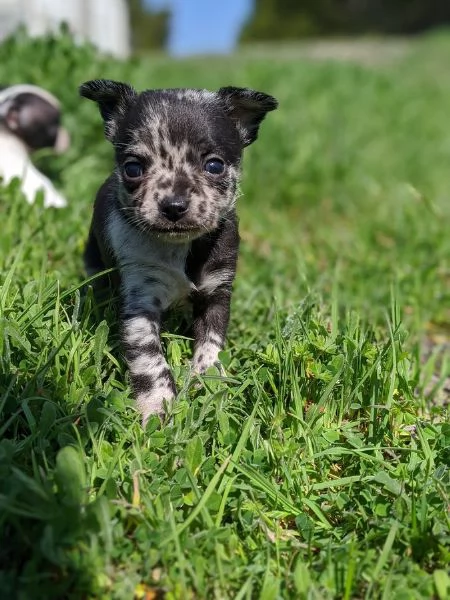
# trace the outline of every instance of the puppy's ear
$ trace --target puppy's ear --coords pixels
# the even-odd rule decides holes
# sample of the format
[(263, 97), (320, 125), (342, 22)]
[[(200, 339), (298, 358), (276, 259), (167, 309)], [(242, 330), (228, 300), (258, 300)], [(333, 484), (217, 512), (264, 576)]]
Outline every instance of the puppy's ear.
[(132, 87), (127, 84), (108, 80), (94, 80), (83, 83), (78, 90), (81, 96), (97, 102), (104, 122), (105, 132), (106, 138), (113, 142), (116, 134), (118, 120), (123, 117), (127, 109), (137, 96), (137, 92)]
[(244, 146), (251, 145), (257, 138), (259, 126), (267, 112), (271, 111), (277, 108), (278, 104), (277, 100), (272, 96), (246, 88), (228, 87), (220, 88), (218, 92), (219, 97), (223, 100), (226, 112), (235, 122), (241, 136), (242, 142)]

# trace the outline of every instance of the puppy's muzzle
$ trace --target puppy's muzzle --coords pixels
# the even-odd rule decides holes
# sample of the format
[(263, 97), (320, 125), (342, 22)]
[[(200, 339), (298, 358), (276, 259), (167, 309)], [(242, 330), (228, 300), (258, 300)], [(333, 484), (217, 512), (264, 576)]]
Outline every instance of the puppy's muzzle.
[(61, 154), (68, 150), (70, 146), (70, 136), (67, 130), (63, 127), (59, 127), (58, 130), (57, 135), (54, 146), (54, 149), (57, 154)]
[(181, 196), (170, 196), (164, 198), (160, 204), (160, 210), (164, 217), (170, 221), (174, 223), (178, 222), (188, 211), (189, 205), (189, 201), (185, 197)]

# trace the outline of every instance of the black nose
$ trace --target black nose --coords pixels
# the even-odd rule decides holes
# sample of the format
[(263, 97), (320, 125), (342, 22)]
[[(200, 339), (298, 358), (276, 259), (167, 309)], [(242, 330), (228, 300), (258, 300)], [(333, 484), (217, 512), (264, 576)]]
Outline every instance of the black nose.
[(160, 205), (160, 209), (163, 215), (172, 222), (176, 222), (182, 218), (184, 214), (188, 211), (188, 207), (189, 203), (187, 199), (183, 197), (177, 196), (167, 197), (163, 199)]

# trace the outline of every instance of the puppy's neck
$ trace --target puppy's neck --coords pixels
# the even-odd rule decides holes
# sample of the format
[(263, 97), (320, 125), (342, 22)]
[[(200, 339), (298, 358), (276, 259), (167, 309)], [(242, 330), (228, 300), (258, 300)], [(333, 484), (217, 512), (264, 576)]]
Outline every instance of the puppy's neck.
[(27, 160), (30, 155), (30, 151), (27, 145), (22, 140), (9, 130), (0, 123), (0, 146), (2, 154), (6, 152), (10, 155), (22, 158), (23, 160)]

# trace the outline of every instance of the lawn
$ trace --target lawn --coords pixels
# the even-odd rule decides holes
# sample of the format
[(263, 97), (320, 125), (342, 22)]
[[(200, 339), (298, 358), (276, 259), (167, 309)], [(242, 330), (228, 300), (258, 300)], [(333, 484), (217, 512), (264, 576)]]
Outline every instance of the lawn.
[[(170, 60), (163, 56), (145, 57), (122, 63), (97, 56), (90, 47), (74, 47), (69, 38), (31, 42), (20, 36), (0, 47), (0, 81), (43, 84), (61, 98), (73, 147), (57, 159), (44, 153), (36, 159), (71, 201), (68, 208), (57, 211), (26, 205), (16, 182), (0, 189), (0, 525), (0, 590), (6, 599), (254, 599), (447, 599), (450, 593), (449, 471), (450, 203), (450, 36), (442, 35), (415, 41), (391, 61), (339, 62), (272, 50), (232, 56)], [(181, 394), (164, 424), (154, 417), (143, 431), (134, 407), (119, 343), (114, 303), (96, 304), (83, 275), (82, 256), (95, 191), (111, 169), (112, 157), (96, 107), (76, 95), (79, 83), (97, 77), (125, 80), (138, 87), (217, 87), (230, 84), (252, 87), (277, 96), (280, 108), (266, 118), (258, 141), (246, 151), (239, 209), (242, 243), (227, 349), (221, 354), (227, 377), (211, 372), (193, 385), (189, 377), (190, 340), (170, 330), (163, 339)]]

